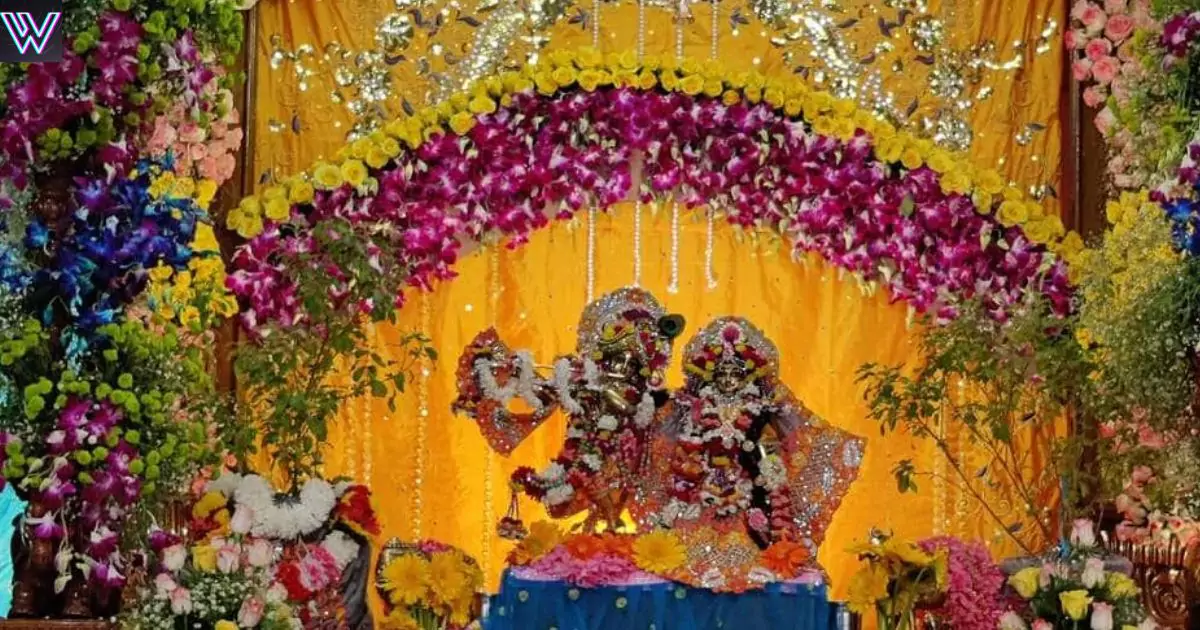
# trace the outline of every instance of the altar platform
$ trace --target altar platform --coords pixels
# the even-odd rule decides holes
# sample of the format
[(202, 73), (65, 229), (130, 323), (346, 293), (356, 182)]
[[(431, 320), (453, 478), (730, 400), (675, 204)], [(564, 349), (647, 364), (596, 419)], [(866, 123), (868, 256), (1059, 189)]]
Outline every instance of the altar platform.
[(851, 628), (852, 620), (838, 604), (829, 602), (825, 585), (821, 583), (781, 582), (742, 593), (719, 593), (706, 589), (689, 587), (664, 580), (624, 585), (583, 588), (564, 582), (533, 579), (508, 571), (504, 576), (499, 594), (492, 598), (483, 624), (484, 630), (712, 630), (724, 628), (740, 630), (839, 630)]

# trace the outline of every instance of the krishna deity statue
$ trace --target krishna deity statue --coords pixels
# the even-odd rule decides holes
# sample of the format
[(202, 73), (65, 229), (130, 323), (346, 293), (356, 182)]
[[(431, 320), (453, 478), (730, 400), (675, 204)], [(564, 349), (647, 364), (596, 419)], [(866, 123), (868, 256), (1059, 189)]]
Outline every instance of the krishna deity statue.
[[(682, 331), (683, 317), (668, 314), (650, 293), (637, 288), (624, 288), (608, 294), (587, 305), (578, 324), (577, 353), (556, 359), (551, 377), (541, 377), (529, 351), (511, 351), (491, 328), (479, 334), (461, 355), (457, 374), (459, 394), (452, 408), (474, 419), (491, 448), (506, 456), (557, 409), (567, 414), (567, 437), (558, 455), (540, 473), (523, 466), (511, 476), (512, 504), (500, 527), (502, 537), (519, 538), (525, 533), (518, 514), (518, 491), (540, 501), (554, 518), (566, 518), (587, 511), (584, 530), (619, 529), (621, 517), (639, 485), (648, 438), (669, 400), (663, 373), (670, 361), (672, 340)], [(519, 398), (530, 410), (520, 413), (509, 408)]]
[[(756, 326), (741, 317), (723, 317), (708, 324), (687, 344), (683, 359), (686, 383), (674, 396), (669, 418), (661, 424), (648, 455), (651, 462), (635, 516), (644, 527), (667, 527), (678, 531), (695, 553), (687, 581), (711, 588), (721, 588), (731, 583), (755, 579), (743, 571), (758, 552), (784, 540), (807, 555), (806, 565), (816, 569), (815, 555), (833, 515), (858, 472), (863, 452), (862, 440), (829, 426), (805, 408), (779, 379), (779, 350)], [(775, 576), (785, 580), (796, 576)]]

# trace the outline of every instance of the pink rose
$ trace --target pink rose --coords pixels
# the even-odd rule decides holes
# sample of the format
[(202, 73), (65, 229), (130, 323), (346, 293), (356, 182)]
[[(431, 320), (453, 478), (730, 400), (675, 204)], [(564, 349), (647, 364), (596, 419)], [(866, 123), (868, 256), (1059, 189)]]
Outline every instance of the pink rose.
[(227, 574), (235, 572), (238, 568), (240, 561), (241, 553), (237, 544), (225, 544), (219, 550), (217, 556), (217, 567), (220, 572)]
[(189, 614), (192, 610), (192, 603), (189, 590), (185, 588), (179, 587), (170, 593), (169, 598), (172, 612), (176, 615), (184, 615)]
[(1086, 0), (1076, 0), (1072, 7), (1070, 14), (1071, 17), (1076, 20), (1082, 21), (1083, 15), (1087, 8), (1091, 6), (1091, 3)]
[(176, 544), (166, 548), (163, 552), (162, 563), (165, 569), (173, 573), (177, 572), (182, 569), (188, 556), (187, 550), (180, 544)]
[(1112, 15), (1107, 22), (1104, 31), (1106, 37), (1114, 42), (1119, 44), (1129, 38), (1136, 26), (1133, 18), (1127, 15)]
[(1089, 519), (1076, 519), (1073, 523), (1072, 530), (1070, 534), (1070, 541), (1074, 547), (1083, 549), (1096, 547), (1096, 536), (1093, 522)]
[(1120, 64), (1116, 57), (1104, 57), (1094, 62), (1091, 67), (1094, 78), (1101, 84), (1106, 85), (1110, 83), (1120, 70)]
[(1093, 85), (1086, 88), (1083, 93), (1083, 100), (1088, 107), (1094, 108), (1098, 107), (1104, 103), (1106, 99), (1102, 86)]
[(199, 143), (193, 144), (188, 147), (188, 155), (192, 161), (200, 161), (208, 156), (208, 150), (207, 145)]
[(1127, 10), (1127, 0), (1105, 0), (1104, 7), (1106, 13), (1110, 15), (1110, 20), (1117, 14), (1124, 14)]
[(203, 141), (206, 136), (205, 130), (194, 123), (189, 121), (179, 126), (178, 133), (181, 141), (187, 143), (195, 143)]
[(169, 599), (171, 595), (179, 585), (166, 573), (160, 573), (155, 578), (154, 585), (155, 583), (156, 598), (165, 600)]
[(1102, 602), (1094, 602), (1090, 623), (1091, 630), (1113, 630), (1114, 625), (1113, 612), (1113, 605)]
[(1089, 4), (1083, 11), (1080, 20), (1091, 34), (1097, 34), (1102, 31), (1107, 21), (1107, 16), (1101, 8), (1095, 5)]
[(247, 561), (251, 566), (260, 568), (270, 565), (273, 560), (274, 554), (274, 550), (271, 544), (264, 540), (260, 539), (254, 541), (250, 546), (247, 555)]
[(153, 132), (148, 144), (149, 151), (154, 154), (160, 154), (165, 153), (170, 146), (175, 142), (176, 136), (176, 130), (170, 125), (165, 116), (160, 116), (156, 118)]
[(1098, 112), (1094, 120), (1094, 123), (1099, 131), (1103, 134), (1107, 136), (1115, 122), (1115, 117), (1111, 109), (1107, 107), (1105, 107)]
[(252, 596), (244, 601), (238, 613), (237, 620), (239, 627), (244, 628), (251, 628), (256, 627), (261, 620), (263, 616), (265, 608), (265, 602), (257, 596)]
[(1033, 622), (1032, 627), (1031, 625), (1032, 630), (1054, 630), (1054, 626), (1050, 623), (1042, 619), (1038, 619)]
[(1075, 80), (1081, 82), (1091, 78), (1091, 70), (1093, 63), (1091, 60), (1085, 59), (1078, 59), (1072, 65), (1072, 73)]
[(1082, 31), (1076, 30), (1067, 30), (1064, 34), (1064, 43), (1067, 49), (1072, 50), (1077, 50), (1083, 47), (1088, 38)]
[(1112, 46), (1111, 42), (1103, 38), (1096, 38), (1088, 42), (1084, 49), (1087, 58), (1094, 62), (1104, 57), (1109, 56), (1112, 51)]

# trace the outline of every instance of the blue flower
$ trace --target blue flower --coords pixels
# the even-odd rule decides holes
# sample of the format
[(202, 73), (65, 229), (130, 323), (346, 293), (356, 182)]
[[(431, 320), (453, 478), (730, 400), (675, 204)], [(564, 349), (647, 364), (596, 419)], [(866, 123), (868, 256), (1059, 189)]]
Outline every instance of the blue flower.
[(40, 220), (34, 220), (27, 225), (25, 240), (25, 246), (30, 249), (37, 250), (41, 250), (47, 247), (50, 235), (49, 230)]

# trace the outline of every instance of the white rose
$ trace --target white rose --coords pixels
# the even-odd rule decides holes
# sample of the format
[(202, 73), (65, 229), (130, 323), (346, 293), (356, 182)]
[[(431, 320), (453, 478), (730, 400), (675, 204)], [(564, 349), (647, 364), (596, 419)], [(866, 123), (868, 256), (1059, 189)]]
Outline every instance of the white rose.
[(1024, 620), (1015, 612), (1009, 611), (1000, 618), (998, 626), (1000, 630), (1027, 630), (1027, 626)]
[(1075, 519), (1070, 537), (1071, 544), (1078, 548), (1091, 548), (1096, 546), (1096, 539), (1093, 522), (1088, 519)]
[(600, 430), (613, 431), (618, 428), (619, 424), (616, 418), (610, 415), (605, 415), (598, 420), (597, 425)]
[(265, 567), (271, 564), (274, 555), (274, 551), (271, 544), (265, 540), (260, 539), (255, 541), (250, 546), (247, 555), (247, 560), (250, 565), (254, 567)]
[(1085, 567), (1081, 575), (1081, 582), (1089, 589), (1097, 587), (1105, 582), (1104, 562), (1097, 558), (1090, 558), (1085, 562)]
[(254, 522), (253, 510), (249, 507), (244, 505), (239, 505), (236, 509), (229, 523), (230, 530), (235, 534), (244, 535), (250, 531)]
[(165, 569), (173, 573), (180, 571), (186, 562), (188, 554), (186, 549), (180, 544), (175, 544), (164, 549), (163, 554), (162, 562)]

